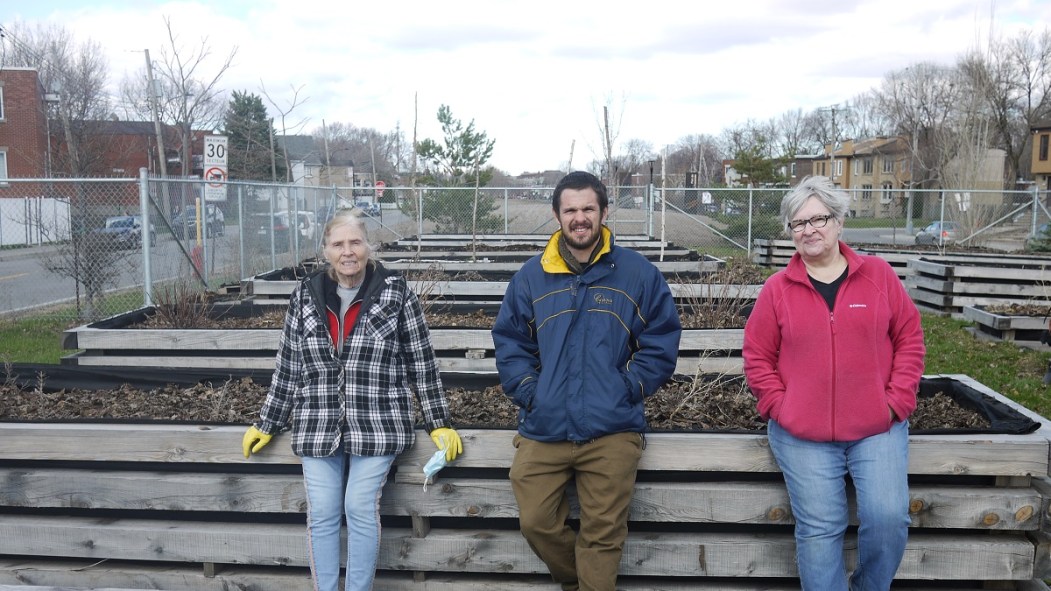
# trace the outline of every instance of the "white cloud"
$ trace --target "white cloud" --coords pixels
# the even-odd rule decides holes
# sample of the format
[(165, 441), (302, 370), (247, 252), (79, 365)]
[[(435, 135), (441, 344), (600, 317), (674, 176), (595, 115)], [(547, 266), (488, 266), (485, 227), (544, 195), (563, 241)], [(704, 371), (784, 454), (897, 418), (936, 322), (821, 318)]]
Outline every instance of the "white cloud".
[(439, 137), (436, 109), (446, 103), (457, 118), (472, 120), (497, 141), (492, 163), (512, 173), (564, 166), (574, 140), (574, 165), (581, 166), (598, 156), (600, 107), (610, 95), (615, 109), (622, 111), (619, 139), (644, 139), (658, 149), (688, 134), (713, 133), (749, 119), (764, 120), (798, 108), (806, 110), (843, 101), (879, 85), (884, 74), (920, 61), (948, 62), (987, 41), (990, 31), (1007, 36), (1051, 21), (1051, 3), (1032, 0), (865, 0), (836, 3), (812, 0), (740, 0), (734, 3), (513, 1), (387, 2), (266, 1), (111, 3), (67, 0), (38, 8), (21, 6), (15, 20), (56, 22), (73, 31), (79, 40), (94, 39), (109, 51), (113, 82), (142, 71), (144, 47), (157, 59), (167, 42), (163, 16), (170, 17), (183, 47), (198, 47), (204, 38), (213, 55), (205, 66), (217, 67), (235, 46), (238, 54), (223, 83), (226, 88), (260, 93), (261, 82), (286, 107), (295, 87), (308, 99), (292, 115), (309, 118), (308, 130), (334, 120), (388, 132), (398, 126), (411, 138), (417, 93), (420, 137)]

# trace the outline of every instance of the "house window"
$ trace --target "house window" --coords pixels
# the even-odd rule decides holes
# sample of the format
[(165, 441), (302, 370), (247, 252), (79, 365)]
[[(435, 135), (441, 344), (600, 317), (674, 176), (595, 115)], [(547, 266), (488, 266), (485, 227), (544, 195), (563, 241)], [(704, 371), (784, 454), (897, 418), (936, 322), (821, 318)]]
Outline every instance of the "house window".
[[(4, 85), (0, 84), (0, 120), (5, 120), (5, 113), (3, 95), (3, 86)], [(3, 177), (6, 178), (6, 173)], [(5, 162), (6, 164), (6, 157)]]
[(1048, 161), (1049, 145), (1049, 138), (1051, 138), (1048, 134), (1043, 134), (1040, 136), (1039, 153), (1039, 161)]
[(7, 185), (6, 181), (8, 178), (7, 154), (6, 150), (0, 150), (0, 185)]
[(843, 160), (839, 160), (835, 162), (835, 173), (833, 173), (837, 176), (842, 176), (843, 174)]
[(871, 200), (872, 196), (872, 184), (862, 184), (862, 195), (861, 197), (862, 201), (866, 201)]
[(893, 173), (894, 165), (894, 161), (890, 158), (884, 157), (882, 164), (882, 172), (888, 174)]
[(797, 175), (797, 165), (795, 162), (791, 162), (793, 163), (790, 163), (790, 173), (793, 178)]
[(873, 160), (870, 156), (861, 160), (862, 174), (871, 175), (873, 171)]
[(880, 202), (884, 204), (891, 203), (893, 195), (892, 187), (892, 183), (888, 182), (884, 182), (881, 186), (881, 195)]

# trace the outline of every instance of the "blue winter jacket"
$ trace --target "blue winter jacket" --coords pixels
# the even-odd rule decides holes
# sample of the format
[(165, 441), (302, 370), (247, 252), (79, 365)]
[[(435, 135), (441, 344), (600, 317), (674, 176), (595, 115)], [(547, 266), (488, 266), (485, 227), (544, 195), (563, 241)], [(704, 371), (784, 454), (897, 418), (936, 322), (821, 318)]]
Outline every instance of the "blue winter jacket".
[(527, 261), (510, 281), (492, 333), (496, 348), (496, 361), (504, 393), (519, 407), (518, 430), (523, 436), (540, 441), (585, 441), (617, 432), (643, 432), (646, 427), (643, 400), (665, 383), (674, 371), (682, 327), (669, 286), (658, 269), (639, 253), (613, 245), (611, 231), (603, 227), (604, 247), (594, 263), (578, 276), (568, 268), (558, 250), (559, 231), (552, 236), (543, 253)]

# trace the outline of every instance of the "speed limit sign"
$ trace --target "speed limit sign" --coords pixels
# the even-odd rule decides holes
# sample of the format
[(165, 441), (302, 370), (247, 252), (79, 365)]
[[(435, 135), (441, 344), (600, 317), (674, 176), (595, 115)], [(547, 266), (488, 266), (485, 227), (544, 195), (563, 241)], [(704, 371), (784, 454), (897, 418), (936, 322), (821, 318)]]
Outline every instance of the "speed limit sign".
[(204, 136), (203, 168), (205, 172), (205, 187), (204, 196), (206, 201), (226, 201), (226, 189), (225, 182), (227, 178), (227, 152), (228, 138), (224, 136), (214, 136)]

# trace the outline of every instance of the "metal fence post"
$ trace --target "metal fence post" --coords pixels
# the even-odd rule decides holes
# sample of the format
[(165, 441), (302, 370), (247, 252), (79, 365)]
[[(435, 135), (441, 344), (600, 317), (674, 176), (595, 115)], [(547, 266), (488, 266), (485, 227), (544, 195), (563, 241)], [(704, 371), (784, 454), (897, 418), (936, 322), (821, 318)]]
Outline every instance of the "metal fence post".
[(245, 259), (245, 236), (244, 232), (245, 226), (244, 222), (245, 218), (245, 212), (243, 200), (243, 192), (244, 186), (238, 183), (237, 188), (238, 220), (238, 238), (239, 260), (239, 266), (240, 272), (238, 277), (241, 279), (246, 278)]
[(141, 225), (139, 241), (142, 249), (143, 263), (143, 307), (153, 306), (152, 293), (152, 286), (150, 230), (151, 225), (149, 211), (149, 184), (147, 167), (140, 167), (139, 172), (139, 190)]

